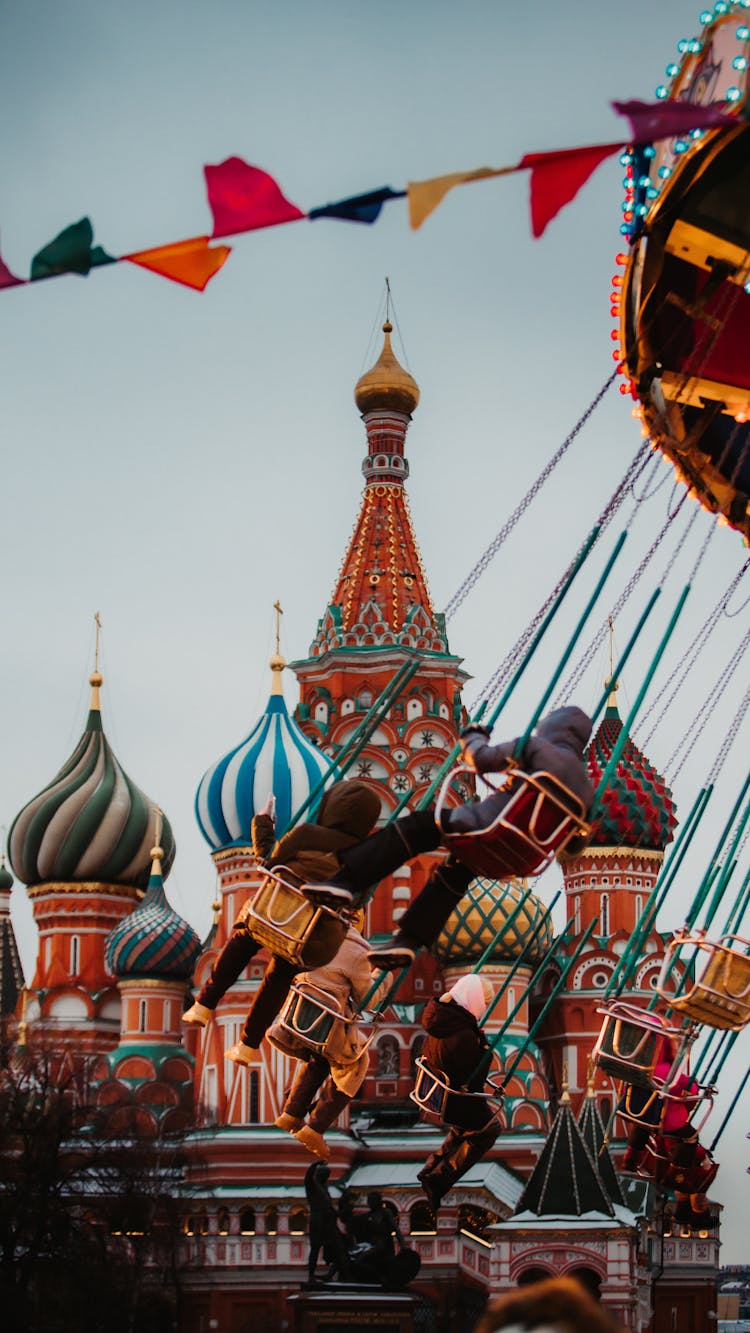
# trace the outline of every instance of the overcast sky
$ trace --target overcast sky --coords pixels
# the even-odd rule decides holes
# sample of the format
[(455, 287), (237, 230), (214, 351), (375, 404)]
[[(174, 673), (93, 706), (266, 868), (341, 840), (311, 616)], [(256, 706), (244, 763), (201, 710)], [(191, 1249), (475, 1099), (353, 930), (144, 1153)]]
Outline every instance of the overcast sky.
[[(411, 510), (437, 608), (442, 607), (612, 372), (609, 292), (620, 236), (623, 168), (608, 160), (539, 242), (531, 239), (525, 174), (458, 188), (416, 234), (409, 230), (405, 201), (389, 203), (373, 228), (321, 219), (238, 237), (228, 262), (202, 296), (126, 264), (0, 293), (3, 340), (3, 664), (0, 823), (7, 824), (66, 760), (85, 723), (95, 610), (103, 615), (104, 727), (129, 775), (167, 810), (179, 842), (170, 900), (202, 932), (208, 927), (215, 872), (193, 816), (194, 790), (205, 768), (246, 734), (268, 697), (275, 598), (284, 606), (282, 650), (289, 659), (305, 655), (325, 607), (358, 509), (365, 438), (351, 395), (356, 379), (377, 354), (385, 274), (391, 276), (398, 328), (395, 346), (423, 393), (407, 440)], [(651, 98), (681, 38), (697, 33), (699, 7), (684, 0), (511, 4), (503, 0), (292, 3), (72, 0), (3, 0), (0, 4), (0, 250), (13, 272), (27, 276), (32, 255), (64, 227), (88, 214), (98, 243), (116, 255), (210, 231), (201, 167), (235, 154), (270, 172), (303, 211), (355, 193), (482, 165), (507, 166), (527, 152), (626, 138), (612, 99)], [(630, 403), (613, 388), (449, 627), (451, 644), (471, 673), (469, 705), (555, 581), (623, 475), (641, 439)], [(746, 670), (741, 667), (681, 770), (670, 758), (749, 628), (744, 583), (674, 705), (661, 714), (681, 658), (746, 555), (739, 536), (716, 528), (649, 703), (657, 703), (639, 738), (686, 812), (715, 758), (745, 693)], [(727, 1203), (723, 1261), (747, 1260), (747, 1096), (721, 1146), (716, 1196)], [(725, 763), (699, 846), (663, 914), (663, 928), (679, 925), (745, 771), (748, 733), (744, 727)], [(644, 500), (582, 648), (636, 570), (681, 494), (661, 463), (653, 495)], [(620, 694), (625, 713), (714, 520), (700, 512), (671, 570), (660, 606)], [(597, 552), (554, 637), (500, 726), (506, 734), (520, 730), (549, 676), (602, 559)], [(615, 628), (620, 648), (696, 509), (687, 501)], [(22, 888), (12, 908), (26, 971), (32, 972), (37, 936)], [(598, 653), (574, 699), (592, 708), (607, 669), (606, 653)], [(725, 1105), (748, 1062), (746, 1033), (722, 1087)], [(608, 551), (635, 506), (629, 499), (602, 545)], [(560, 873), (552, 869), (539, 888), (550, 897)]]

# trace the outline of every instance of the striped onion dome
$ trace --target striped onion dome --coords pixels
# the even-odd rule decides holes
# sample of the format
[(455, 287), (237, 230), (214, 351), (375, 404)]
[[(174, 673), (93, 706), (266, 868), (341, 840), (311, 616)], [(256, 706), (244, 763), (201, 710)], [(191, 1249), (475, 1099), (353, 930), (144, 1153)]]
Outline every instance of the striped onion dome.
[(516, 960), (530, 939), (534, 941), (525, 958), (531, 964), (537, 962), (549, 947), (553, 939), (552, 921), (545, 905), (534, 893), (529, 893), (515, 917), (513, 913), (526, 892), (526, 885), (521, 881), (501, 882), (480, 878), (474, 881), (445, 925), (432, 951), (442, 964), (461, 965), (475, 963), (495, 940), (494, 945), (486, 959), (487, 963)]
[[(663, 850), (672, 839), (676, 820), (675, 808), (670, 788), (629, 737), (615, 770), (600, 800), (596, 802), (589, 815), (592, 828), (589, 846), (611, 846)], [(599, 781), (622, 731), (622, 722), (612, 694), (602, 722), (590, 744), (587, 754), (589, 772), (595, 786)]]
[(111, 931), (105, 942), (105, 962), (117, 978), (137, 977), (188, 980), (203, 949), (199, 937), (190, 925), (170, 906), (164, 891), (161, 859), (162, 847), (152, 847), (152, 863), (147, 892), (138, 907)]
[[(328, 768), (327, 759), (288, 714), (282, 691), (281, 675), (286, 663), (278, 653), (270, 661), (274, 681), (267, 707), (247, 737), (206, 772), (197, 789), (195, 808), (198, 824), (207, 842), (215, 850), (234, 844), (251, 846), (251, 824), (254, 815), (272, 793), (276, 799), (276, 828), (283, 829)], [(338, 776), (333, 770), (329, 783)], [(306, 817), (313, 818), (314, 807)]]
[[(92, 881), (145, 888), (148, 884), (153, 836), (155, 804), (127, 777), (103, 733), (99, 694), (103, 679), (97, 670), (91, 676), (92, 695), (86, 727), (71, 757), (47, 786), (24, 807), (12, 823), (8, 841), (9, 860), (17, 877), (27, 885), (50, 881), (73, 882)], [(167, 819), (163, 820), (164, 876), (168, 875), (175, 853), (174, 838)]]

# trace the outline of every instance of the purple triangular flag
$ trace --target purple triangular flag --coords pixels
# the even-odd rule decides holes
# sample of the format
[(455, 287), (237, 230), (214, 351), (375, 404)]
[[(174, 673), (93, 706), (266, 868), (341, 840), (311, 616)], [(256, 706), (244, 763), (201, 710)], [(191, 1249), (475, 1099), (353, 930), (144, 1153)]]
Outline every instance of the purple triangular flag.
[(668, 138), (697, 129), (704, 129), (737, 124), (737, 117), (726, 112), (717, 104), (703, 106), (685, 101), (671, 100), (649, 103), (635, 100), (627, 102), (611, 102), (613, 109), (630, 120), (633, 142), (641, 144)]

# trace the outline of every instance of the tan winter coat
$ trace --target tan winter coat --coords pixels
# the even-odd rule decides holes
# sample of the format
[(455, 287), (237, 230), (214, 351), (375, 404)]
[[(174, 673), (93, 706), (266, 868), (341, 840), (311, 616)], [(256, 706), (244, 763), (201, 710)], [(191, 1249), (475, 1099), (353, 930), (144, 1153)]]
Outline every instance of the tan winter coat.
[[(374, 977), (367, 955), (369, 943), (351, 926), (334, 959), (324, 966), (297, 976), (295, 985), (309, 983), (326, 991), (337, 999), (342, 1009), (351, 1019), (342, 1026), (338, 1025), (325, 1051), (326, 1058), (331, 1066), (331, 1076), (337, 1088), (351, 1097), (355, 1096), (366, 1076), (369, 1060), (369, 1049), (366, 1045), (367, 1040), (356, 1017), (356, 1012), (370, 990)], [(387, 977), (369, 1001), (368, 1008), (374, 1008), (385, 994), (392, 980)]]

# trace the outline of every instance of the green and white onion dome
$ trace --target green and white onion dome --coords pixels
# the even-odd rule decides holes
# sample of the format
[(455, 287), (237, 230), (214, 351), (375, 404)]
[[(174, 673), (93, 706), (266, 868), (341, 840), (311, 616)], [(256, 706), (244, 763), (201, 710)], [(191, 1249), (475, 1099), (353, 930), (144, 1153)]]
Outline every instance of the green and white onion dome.
[[(327, 758), (306, 736), (287, 711), (281, 684), (281, 674), (286, 664), (280, 655), (271, 658), (273, 684), (267, 707), (246, 738), (211, 767), (202, 778), (196, 794), (195, 813), (201, 832), (214, 851), (233, 845), (251, 845), (251, 821), (272, 792), (276, 799), (276, 828), (283, 831), (294, 813), (319, 783), (329, 766)], [(329, 786), (339, 776), (334, 769), (324, 785)], [(313, 819), (317, 800), (304, 816)]]
[[(101, 674), (95, 670), (91, 677), (92, 695), (86, 727), (71, 757), (47, 786), (22, 809), (12, 824), (8, 840), (8, 854), (14, 873), (27, 887), (44, 882), (98, 882), (146, 888), (149, 878), (156, 804), (140, 790), (123, 770), (103, 732), (100, 705)], [(175, 855), (175, 842), (168, 820), (163, 819), (164, 875), (168, 874)]]
[(152, 866), (146, 895), (136, 909), (116, 926), (105, 941), (105, 958), (108, 966), (117, 978), (142, 977), (161, 979), (188, 980), (202, 951), (201, 941), (194, 929), (171, 907), (164, 892), (161, 859), (162, 848), (157, 846), (152, 849)]
[[(520, 881), (501, 882), (479, 878), (474, 881), (446, 923), (433, 948), (434, 954), (443, 965), (473, 965), (495, 941), (486, 960), (488, 964), (516, 960), (528, 943), (532, 941), (525, 960), (530, 964), (536, 963), (552, 943), (553, 929), (551, 917), (544, 903)], [(525, 899), (517, 913), (513, 915), (525, 894)]]

